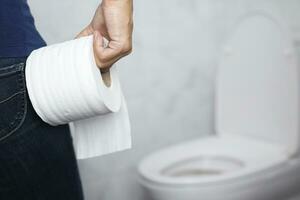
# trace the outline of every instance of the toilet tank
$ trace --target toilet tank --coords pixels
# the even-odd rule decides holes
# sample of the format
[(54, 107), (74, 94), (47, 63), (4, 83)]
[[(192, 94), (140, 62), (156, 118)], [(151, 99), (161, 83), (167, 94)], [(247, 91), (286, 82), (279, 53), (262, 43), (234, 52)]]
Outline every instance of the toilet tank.
[(217, 72), (216, 85), (216, 131), (218, 135), (234, 134), (283, 146), (291, 154), (295, 153), (298, 149), (299, 137), (299, 71), (294, 50), (288, 30), (285, 25), (278, 17), (259, 11), (248, 14), (243, 17), (236, 23), (232, 32), (225, 46)]

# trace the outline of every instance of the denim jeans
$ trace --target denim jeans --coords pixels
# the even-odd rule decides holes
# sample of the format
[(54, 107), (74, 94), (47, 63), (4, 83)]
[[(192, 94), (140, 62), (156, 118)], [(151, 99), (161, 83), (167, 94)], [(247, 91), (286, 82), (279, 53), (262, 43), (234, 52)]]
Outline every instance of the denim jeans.
[(28, 97), (26, 86), (24, 70), (26, 58), (0, 58), (0, 200), (83, 200), (83, 193), (71, 137), (68, 125), (51, 126), (41, 120), (34, 110)]

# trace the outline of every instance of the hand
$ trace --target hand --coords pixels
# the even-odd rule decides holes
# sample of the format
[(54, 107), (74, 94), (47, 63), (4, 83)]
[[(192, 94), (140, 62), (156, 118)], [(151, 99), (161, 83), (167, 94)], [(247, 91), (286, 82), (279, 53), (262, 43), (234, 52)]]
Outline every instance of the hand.
[[(100, 68), (101, 72), (107, 72), (112, 65), (121, 58), (131, 53), (132, 49), (132, 42), (133, 20), (132, 13), (133, 15), (133, 5), (132, 0), (103, 0), (101, 4), (98, 7), (92, 20), (90, 24), (77, 35), (77, 37), (87, 36), (93, 34), (94, 40), (93, 45), (95, 60), (98, 67)], [(108, 44), (105, 48), (104, 41), (104, 37), (108, 40)]]

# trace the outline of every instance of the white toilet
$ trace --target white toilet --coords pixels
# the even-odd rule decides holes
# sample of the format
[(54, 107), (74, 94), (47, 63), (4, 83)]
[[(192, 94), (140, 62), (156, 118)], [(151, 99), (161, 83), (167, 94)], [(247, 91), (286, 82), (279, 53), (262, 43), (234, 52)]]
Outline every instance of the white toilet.
[(147, 157), (140, 163), (138, 169), (141, 183), (150, 198), (157, 200), (284, 200), (297, 197), (300, 193), (300, 158), (299, 154), (300, 96), (300, 76), (294, 48), (287, 28), (280, 18), (273, 14), (267, 14), (261, 11), (256, 11), (248, 14), (240, 19), (235, 25), (220, 61), (216, 79), (215, 106), (215, 135), (183, 143), (158, 151)]

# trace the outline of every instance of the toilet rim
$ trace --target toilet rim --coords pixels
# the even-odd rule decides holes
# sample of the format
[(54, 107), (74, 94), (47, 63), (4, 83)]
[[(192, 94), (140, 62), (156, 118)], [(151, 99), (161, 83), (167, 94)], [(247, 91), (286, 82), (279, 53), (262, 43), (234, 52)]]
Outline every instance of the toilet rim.
[[(195, 140), (189, 141), (160, 150), (143, 159), (138, 166), (138, 171), (140, 180), (156, 184), (173, 185), (216, 184), (230, 181), (231, 180), (240, 179), (260, 173), (266, 169), (280, 166), (282, 163), (286, 163), (290, 158), (288, 154), (279, 146), (251, 140), (247, 138), (242, 138), (238, 136), (222, 137), (216, 135), (212, 135), (207, 137), (203, 137)], [(224, 158), (231, 163), (238, 163), (237, 165), (245, 164), (241, 167), (239, 169), (212, 176), (175, 177), (162, 174), (161, 172), (171, 166), (177, 163), (182, 163), (190, 160), (196, 157), (208, 159), (215, 158)], [(259, 157), (249, 155), (249, 152), (253, 154), (259, 154)], [(242, 150), (239, 145), (246, 147)], [(228, 146), (235, 147), (228, 150)], [(255, 149), (248, 148), (250, 146)], [(181, 154), (181, 156), (179, 152), (185, 152)], [(196, 148), (199, 146), (203, 148)]]
[(145, 173), (145, 172), (140, 165), (138, 168), (139, 176), (140, 177), (140, 181), (145, 182), (162, 185), (171, 185), (175, 186), (190, 185), (203, 185), (218, 184), (222, 184), (227, 183), (231, 181), (241, 180), (248, 177), (251, 177), (263, 174), (264, 172), (268, 170), (272, 170), (274, 168), (279, 168), (283, 166), (286, 162), (284, 162), (288, 159), (281, 158), (283, 159), (279, 159), (271, 164), (267, 165), (258, 165), (255, 167), (251, 167), (244, 166), (240, 170), (219, 175), (203, 177), (180, 179), (172, 177), (165, 176), (158, 172), (154, 173)]

